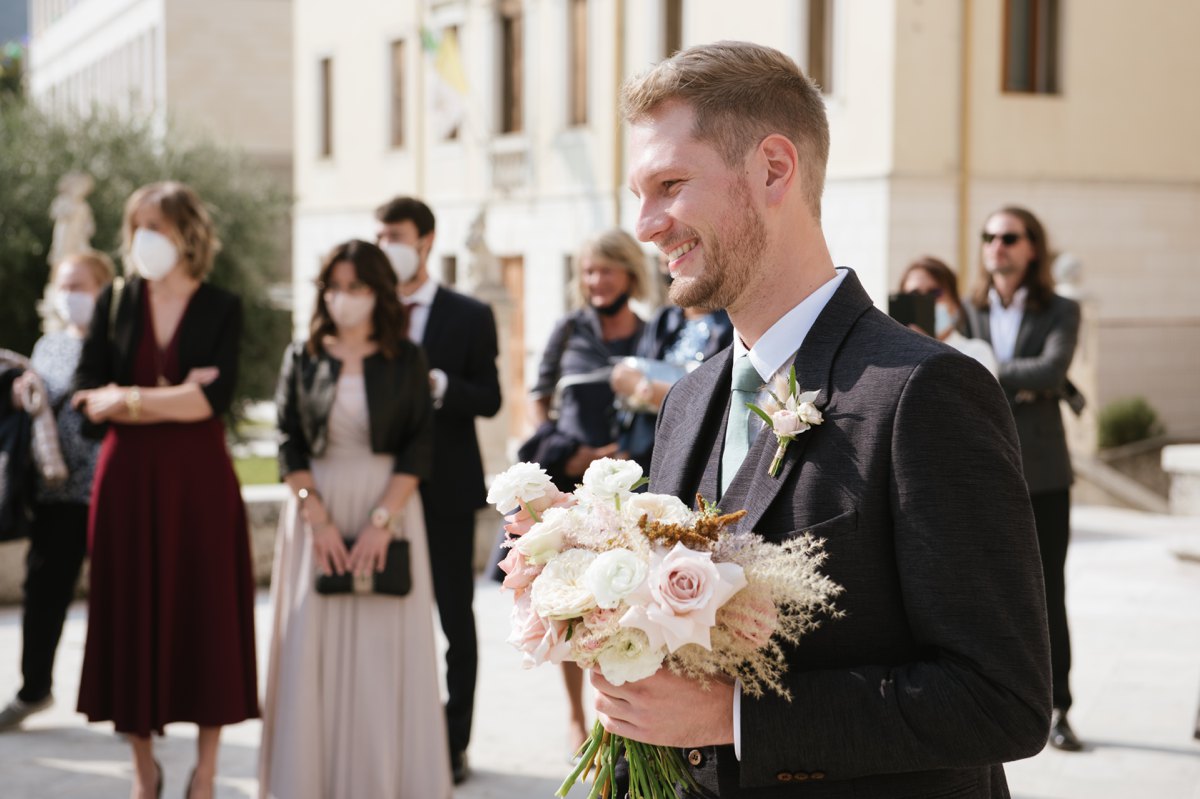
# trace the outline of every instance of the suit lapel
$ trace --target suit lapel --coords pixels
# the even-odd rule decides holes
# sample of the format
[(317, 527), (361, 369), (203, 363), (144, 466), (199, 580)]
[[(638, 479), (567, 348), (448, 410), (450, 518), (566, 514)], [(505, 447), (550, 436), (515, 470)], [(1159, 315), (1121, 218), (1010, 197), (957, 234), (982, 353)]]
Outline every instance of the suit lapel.
[[(815, 390), (820, 391), (815, 404), (824, 415), (832, 399), (831, 375), (833, 363), (843, 341), (858, 318), (873, 305), (855, 274), (851, 271), (817, 318), (794, 359), (798, 388), (801, 392)], [(728, 512), (744, 507), (747, 513), (738, 526), (743, 530), (753, 530), (760, 521), (802, 459), (809, 442), (823, 431), (819, 424), (798, 435), (788, 446), (779, 472), (774, 478), (767, 473), (777, 447), (776, 438), (770, 430), (764, 428), (757, 437), (741, 467), (731, 483), (723, 509)], [(739, 505), (732, 503), (744, 497), (744, 501)], [(834, 423), (827, 416), (824, 424)]]
[(990, 309), (976, 309), (977, 329), (970, 331), (973, 337), (986, 341), (989, 345), (993, 345), (990, 326)]
[(448, 300), (446, 290), (439, 285), (431, 302), (421, 343), (427, 354), (437, 342), (447, 322), (445, 305)]
[(1026, 357), (1037, 354), (1037, 351), (1029, 351), (1029, 346), (1045, 315), (1035, 310), (1026, 309), (1022, 314), (1013, 352), (1015, 357)]
[(690, 506), (694, 504), (697, 491), (711, 502), (717, 495), (717, 470), (723, 438), (724, 422), (729, 400), (731, 380), (731, 347), (714, 357), (711, 367), (697, 371), (676, 389), (687, 392), (682, 413), (702, 412), (703, 416), (694, 423), (691, 419), (682, 419), (675, 425), (676, 435), (672, 437), (673, 446), (660, 454), (656, 451), (653, 491), (677, 496)]

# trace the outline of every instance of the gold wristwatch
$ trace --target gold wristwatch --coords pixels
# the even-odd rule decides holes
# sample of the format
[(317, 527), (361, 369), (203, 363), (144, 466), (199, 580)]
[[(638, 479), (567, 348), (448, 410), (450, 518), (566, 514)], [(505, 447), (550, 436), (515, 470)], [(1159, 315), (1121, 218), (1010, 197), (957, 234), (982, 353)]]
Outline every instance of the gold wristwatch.
[(370, 516), (370, 522), (374, 526), (394, 534), (399, 532), (399, 528), (401, 523), (401, 517), (397, 514), (393, 514), (385, 507), (381, 505), (372, 510)]

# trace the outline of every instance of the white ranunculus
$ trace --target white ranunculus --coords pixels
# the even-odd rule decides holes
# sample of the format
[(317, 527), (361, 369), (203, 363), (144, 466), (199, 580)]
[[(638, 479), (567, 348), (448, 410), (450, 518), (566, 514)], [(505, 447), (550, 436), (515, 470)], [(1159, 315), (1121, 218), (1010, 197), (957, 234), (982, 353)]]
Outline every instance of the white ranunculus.
[(595, 598), (583, 580), (583, 576), (596, 557), (594, 552), (578, 549), (569, 549), (553, 558), (533, 583), (530, 594), (532, 606), (536, 613), (545, 619), (558, 620), (575, 619), (597, 606)]
[(642, 478), (642, 467), (634, 461), (603, 458), (592, 462), (583, 475), (583, 484), (593, 498), (600, 500), (623, 499), (629, 495), (633, 486)]
[(514, 465), (494, 478), (487, 497), (487, 502), (495, 506), (500, 513), (508, 513), (518, 509), (522, 504), (545, 496), (555, 491), (553, 484), (545, 471), (536, 463), (523, 462)]
[(528, 563), (534, 565), (546, 564), (562, 550), (565, 537), (576, 522), (570, 510), (560, 507), (547, 509), (543, 514), (540, 522), (534, 524), (527, 533), (517, 538), (514, 546), (525, 558)]
[(600, 608), (611, 609), (618, 607), (622, 600), (640, 586), (645, 580), (648, 570), (648, 564), (633, 552), (627, 549), (620, 548), (604, 552), (597, 556), (583, 575), (583, 581), (595, 598), (596, 603)]
[(626, 682), (635, 682), (652, 676), (661, 666), (666, 654), (665, 648), (652, 646), (646, 634), (638, 629), (626, 628), (612, 636), (607, 644), (597, 655), (596, 661), (605, 679), (618, 687)]
[(636, 523), (642, 515), (646, 515), (650, 521), (656, 521), (665, 524), (674, 524), (691, 525), (695, 515), (682, 500), (671, 494), (634, 494), (622, 504), (622, 510), (632, 522)]

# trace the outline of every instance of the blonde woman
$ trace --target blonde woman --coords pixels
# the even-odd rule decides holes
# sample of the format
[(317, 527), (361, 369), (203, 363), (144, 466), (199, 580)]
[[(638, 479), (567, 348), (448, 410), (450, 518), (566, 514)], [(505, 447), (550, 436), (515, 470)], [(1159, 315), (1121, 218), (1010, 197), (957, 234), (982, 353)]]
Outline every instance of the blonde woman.
[(124, 253), (136, 276), (100, 296), (76, 376), (77, 392), (73, 401), (94, 425), (107, 425), (97, 465), (89, 532), (92, 558), (88, 632), (78, 708), (92, 721), (110, 720), (131, 744), (135, 772), (134, 799), (160, 795), (164, 775), (153, 755), (150, 733), (162, 734), (165, 723), (183, 721), (199, 725), (197, 763), (188, 782), (187, 796), (202, 799), (213, 796), (220, 727), (258, 716), (253, 613), (253, 584), (245, 513), (220, 418), (230, 405), (236, 380), (242, 317), (240, 298), (203, 282), (220, 244), (206, 208), (191, 188), (174, 181), (140, 187), (127, 201), (123, 224)]

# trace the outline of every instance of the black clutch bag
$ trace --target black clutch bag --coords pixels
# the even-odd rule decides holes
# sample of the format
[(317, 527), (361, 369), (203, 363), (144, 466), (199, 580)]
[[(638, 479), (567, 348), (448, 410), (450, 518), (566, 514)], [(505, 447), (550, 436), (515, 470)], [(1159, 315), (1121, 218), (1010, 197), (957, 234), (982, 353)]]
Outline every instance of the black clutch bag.
[[(412, 585), (409, 542), (405, 539), (393, 539), (388, 545), (385, 565), (383, 571), (373, 571), (368, 575), (359, 575), (349, 572), (340, 575), (319, 573), (315, 581), (315, 589), (317, 593), (326, 595), (345, 594), (367, 595), (372, 594), (401, 597), (408, 595)], [(346, 539), (346, 549), (350, 549), (353, 543), (353, 539)]]

